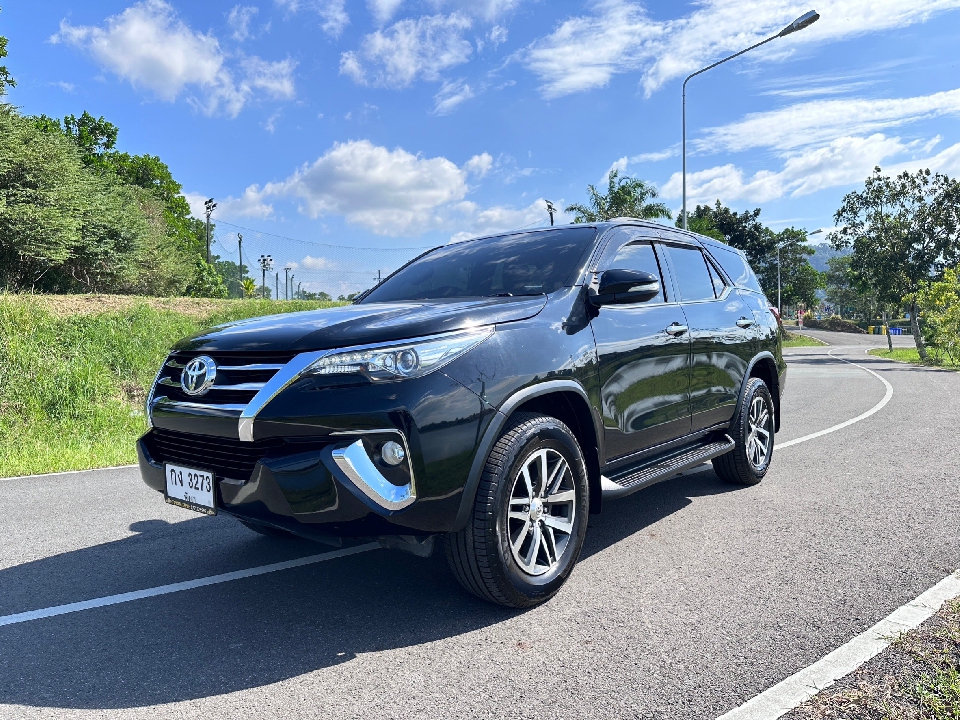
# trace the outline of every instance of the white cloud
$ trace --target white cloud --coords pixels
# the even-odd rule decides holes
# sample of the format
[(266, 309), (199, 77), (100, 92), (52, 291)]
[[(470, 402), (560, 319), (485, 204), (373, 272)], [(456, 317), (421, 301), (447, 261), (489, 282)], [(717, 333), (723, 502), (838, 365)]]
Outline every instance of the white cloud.
[(290, 266), (295, 269), (301, 267), (312, 270), (331, 270), (336, 269), (337, 265), (334, 261), (328, 258), (318, 257), (317, 258), (307, 255), (298, 263), (290, 263)]
[(218, 207), (215, 215), (224, 219), (249, 217), (263, 219), (270, 217), (274, 211), (273, 206), (264, 200), (264, 196), (258, 185), (254, 184), (247, 187), (239, 198), (229, 197), (223, 200), (218, 200)]
[(494, 162), (492, 156), (488, 153), (484, 152), (471, 158), (464, 164), (464, 168), (468, 173), (475, 174), (482, 178), (492, 167)]
[(253, 19), (258, 14), (259, 10), (256, 6), (244, 6), (236, 5), (230, 11), (227, 17), (227, 23), (231, 31), (232, 38), (238, 42), (244, 41), (251, 35), (250, 30), (250, 25)]
[(404, 0), (367, 0), (368, 7), (371, 14), (376, 22), (381, 25), (390, 21)]
[(275, 0), (276, 4), (292, 13), (296, 13), (303, 9), (314, 11), (320, 15), (322, 22), (321, 27), (326, 34), (332, 37), (339, 37), (345, 27), (351, 22), (345, 7), (345, 0)]
[(508, 29), (504, 26), (500, 25), (496, 25), (487, 33), (487, 39), (492, 46), (496, 49), (500, 45), (507, 41), (508, 35)]
[[(803, 0), (768, 0), (745, 6), (741, 0), (702, 0), (688, 16), (672, 20), (653, 20), (640, 3), (627, 0), (602, 0), (593, 14), (570, 18), (561, 23), (554, 32), (529, 46), (521, 56), (528, 68), (541, 78), (544, 96), (553, 97), (605, 86), (615, 73), (640, 72), (644, 89), (648, 95), (670, 80), (682, 77), (726, 55), (744, 48), (774, 34), (809, 8)], [(868, 33), (900, 28), (925, 21), (942, 12), (960, 7), (959, 0), (822, 0), (817, 4), (822, 20), (811, 27), (758, 51), (755, 57), (773, 59), (786, 58), (797, 44), (840, 40)]]
[(438, 92), (434, 97), (435, 103), (434, 113), (438, 115), (445, 115), (450, 113), (459, 105), (463, 102), (474, 97), (474, 93), (470, 86), (462, 78), (455, 81), (445, 81)]
[(626, 170), (629, 160), (630, 159), (625, 156), (613, 162), (611, 165), (601, 178), (599, 182), (600, 185), (604, 185), (608, 183), (610, 175), (615, 171), (616, 171), (622, 176)]
[(461, 36), (473, 25), (470, 18), (456, 13), (448, 16), (438, 15), (402, 20), (383, 30), (365, 36), (358, 51), (345, 52), (341, 55), (340, 72), (349, 76), (357, 82), (389, 87), (406, 87), (419, 78), (430, 81), (437, 81), (441, 71), (468, 61), (473, 51), (472, 44)]
[(453, 8), (458, 11), (472, 15), (488, 22), (493, 22), (511, 12), (521, 4), (522, 0), (430, 0), (430, 4), (439, 11)]
[(844, 135), (861, 135), (934, 117), (949, 115), (960, 116), (960, 88), (924, 96), (889, 99), (843, 99), (819, 100), (794, 104), (778, 110), (747, 115), (744, 119), (727, 125), (707, 129), (703, 138), (697, 140), (694, 145), (700, 152), (741, 151), (761, 147), (789, 150), (825, 142)]
[[(286, 99), (294, 96), (292, 73), (297, 64), (291, 60), (271, 62), (253, 56), (242, 60), (239, 68), (230, 69), (216, 37), (192, 30), (176, 13), (172, 6), (162, 0), (144, 0), (105, 20), (103, 26), (74, 26), (64, 19), (60, 24), (60, 31), (50, 39), (53, 43), (63, 42), (85, 50), (102, 66), (138, 88), (146, 89), (161, 100), (172, 102), (188, 88), (197, 88), (203, 97), (189, 97), (194, 106), (211, 115), (222, 111), (235, 117), (258, 89), (269, 97)], [(234, 79), (238, 69), (240, 80)]]
[[(736, 200), (764, 202), (786, 196), (799, 197), (829, 188), (862, 183), (876, 165), (883, 165), (887, 160), (918, 151), (927, 152), (931, 144), (909, 143), (877, 133), (868, 137), (841, 137), (822, 147), (804, 150), (786, 158), (779, 171), (762, 170), (749, 176), (740, 168), (731, 163), (687, 174), (689, 208), (698, 203), (711, 203), (717, 199), (727, 203)], [(920, 158), (895, 164), (884, 168), (889, 174), (924, 167), (945, 172), (956, 172), (960, 167), (960, 143), (932, 157)], [(682, 196), (682, 174), (676, 172), (663, 187), (661, 193), (665, 198), (678, 198)]]
[[(465, 201), (455, 208), (455, 213), (459, 215), (457, 226), (465, 228), (456, 232), (451, 238), (451, 242), (458, 242), (476, 237), (529, 227), (544, 226), (550, 223), (544, 199), (539, 198), (525, 208), (514, 208), (503, 206), (497, 206), (482, 208), (473, 202)], [(560, 210), (555, 216), (555, 223), (564, 224), (569, 218)], [(563, 201), (554, 204), (559, 208), (563, 206)]]
[(328, 214), (342, 215), (350, 222), (361, 225), (379, 234), (392, 235), (415, 233), (442, 226), (443, 222), (436, 212), (440, 207), (463, 198), (468, 190), (465, 171), (444, 157), (422, 158), (399, 148), (392, 151), (363, 140), (336, 144), (315, 162), (303, 166), (282, 182), (268, 184), (263, 191), (264, 195), (296, 198), (302, 201), (301, 211), (313, 218)]

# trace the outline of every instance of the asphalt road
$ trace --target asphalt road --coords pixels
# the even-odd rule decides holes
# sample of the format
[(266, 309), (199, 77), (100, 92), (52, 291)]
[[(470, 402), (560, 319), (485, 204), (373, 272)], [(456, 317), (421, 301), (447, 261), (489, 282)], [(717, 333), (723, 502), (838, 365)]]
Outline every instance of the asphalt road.
[[(0, 627), (0, 718), (220, 718), (713, 718), (822, 657), (960, 567), (960, 437), (960, 374), (894, 364), (864, 354), (885, 338), (810, 332), (837, 346), (789, 350), (790, 372), (779, 443), (853, 418), (879, 403), (887, 389), (877, 378), (831, 355), (869, 367), (893, 385), (895, 395), (881, 411), (849, 427), (778, 451), (765, 482), (751, 489), (725, 485), (709, 470), (674, 479), (609, 505), (592, 520), (582, 560), (563, 591), (547, 605), (522, 613), (489, 606), (459, 590), (439, 554), (426, 560), (384, 549), (233, 582)], [(197, 578), (322, 552), (323, 545), (261, 538), (225, 516), (206, 518), (165, 505), (132, 468), (0, 481), (0, 616)]]

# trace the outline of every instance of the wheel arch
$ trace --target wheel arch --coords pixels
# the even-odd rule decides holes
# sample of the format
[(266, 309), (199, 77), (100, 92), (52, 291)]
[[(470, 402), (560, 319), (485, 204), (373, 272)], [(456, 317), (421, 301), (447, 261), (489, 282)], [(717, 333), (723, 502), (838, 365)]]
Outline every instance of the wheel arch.
[(502, 433), (511, 416), (518, 412), (535, 412), (557, 418), (568, 426), (574, 434), (582, 450), (587, 467), (591, 514), (599, 513), (601, 505), (600, 472), (600, 443), (603, 436), (598, 426), (598, 419), (592, 411), (587, 393), (578, 382), (571, 380), (550, 380), (523, 388), (507, 399), (500, 407), (481, 438), (462, 495), (459, 510), (451, 530), (455, 532), (466, 526), (473, 507), (481, 475), (491, 449)]
[(781, 402), (778, 371), (775, 359), (772, 353), (764, 352), (754, 357), (747, 369), (742, 382), (734, 418), (738, 416), (744, 400), (747, 384), (751, 378), (759, 378), (767, 385), (774, 403), (775, 416), (774, 431), (778, 432), (780, 428)]

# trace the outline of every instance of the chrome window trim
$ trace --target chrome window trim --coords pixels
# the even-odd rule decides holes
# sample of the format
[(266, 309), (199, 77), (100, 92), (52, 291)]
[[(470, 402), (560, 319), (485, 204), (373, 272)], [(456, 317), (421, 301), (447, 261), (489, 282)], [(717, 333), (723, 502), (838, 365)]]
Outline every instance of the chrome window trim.
[(335, 432), (331, 435), (395, 434), (401, 438), (407, 458), (410, 481), (407, 485), (397, 486), (389, 482), (380, 472), (369, 456), (361, 439), (347, 445), (337, 447), (332, 450), (332, 458), (338, 467), (364, 495), (379, 506), (389, 511), (397, 511), (406, 508), (416, 500), (416, 486), (412, 459), (406, 437), (402, 432), (394, 428), (385, 429)]
[(236, 371), (240, 372), (245, 371), (278, 371), (284, 368), (284, 364), (250, 364), (237, 366), (221, 365), (217, 367), (221, 370), (228, 371)]
[(150, 411), (156, 408), (175, 411), (182, 410), (188, 411), (193, 410), (211, 414), (218, 414), (239, 417), (242, 412), (247, 406), (243, 404), (211, 404), (171, 400), (165, 396), (161, 396), (151, 399)]

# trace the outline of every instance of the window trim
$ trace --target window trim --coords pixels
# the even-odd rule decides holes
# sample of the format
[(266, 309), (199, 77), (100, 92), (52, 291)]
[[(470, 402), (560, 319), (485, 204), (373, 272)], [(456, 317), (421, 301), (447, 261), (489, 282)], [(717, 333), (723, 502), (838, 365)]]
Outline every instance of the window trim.
[[(688, 241), (684, 238), (664, 237), (659, 243), (665, 246), (673, 246), (684, 249), (699, 251), (708, 269), (710, 266), (710, 260), (703, 247), (696, 243)], [(674, 283), (675, 293), (680, 296), (679, 304), (693, 304), (715, 302), (719, 302), (727, 299), (734, 286), (730, 283), (724, 274), (719, 275), (724, 281), (725, 288), (720, 297), (705, 298), (694, 300), (684, 300), (679, 289), (679, 283)], [(676, 277), (676, 271), (673, 265), (668, 250), (665, 255), (670, 266), (672, 275)], [(715, 293), (715, 289), (711, 278), (711, 287)]]

